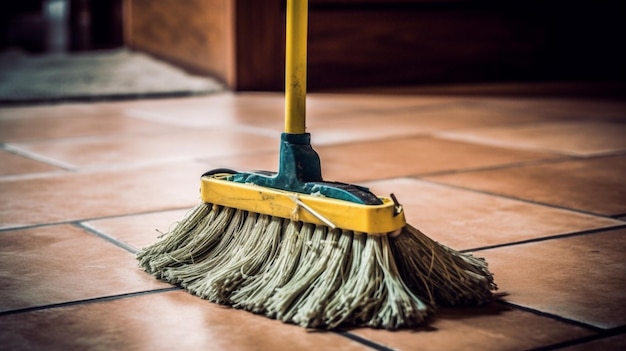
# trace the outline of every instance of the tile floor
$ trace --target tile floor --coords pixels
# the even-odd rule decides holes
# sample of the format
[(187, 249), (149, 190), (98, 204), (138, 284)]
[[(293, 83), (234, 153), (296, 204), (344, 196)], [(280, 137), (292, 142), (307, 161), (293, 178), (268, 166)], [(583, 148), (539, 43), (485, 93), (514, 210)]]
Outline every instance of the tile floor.
[(400, 94), (350, 93), (316, 93), (308, 96), (308, 124), (315, 146), (322, 158), (325, 179), (361, 183), (384, 195), (393, 191), (404, 205), (409, 222), (442, 243), (486, 257), (504, 296), (485, 308), (443, 309), (423, 328), (393, 332), (360, 328), (339, 332), (316, 332), (206, 302), (153, 278), (137, 268), (134, 252), (153, 241), (197, 202), (198, 176), (209, 168), (226, 167), (237, 169), (275, 169), (283, 106), (282, 93), (225, 93), (189, 98), (7, 107), (0, 107), (0, 349), (12, 350), (163, 350), (186, 349), (237, 350), (624, 350), (626, 341), (626, 102), (620, 100), (466, 95), (418, 95), (408, 90)]

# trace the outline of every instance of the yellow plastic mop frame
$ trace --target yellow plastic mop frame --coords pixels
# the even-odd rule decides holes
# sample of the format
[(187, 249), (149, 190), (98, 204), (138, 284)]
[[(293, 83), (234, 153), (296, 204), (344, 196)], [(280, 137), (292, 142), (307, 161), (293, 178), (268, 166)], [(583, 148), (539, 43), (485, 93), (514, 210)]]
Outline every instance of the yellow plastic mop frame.
[(204, 202), (222, 206), (228, 207), (310, 223), (375, 235), (384, 235), (402, 228), (407, 223), (401, 206), (388, 197), (380, 197), (382, 205), (364, 205), (342, 200), (275, 189), (249, 184), (233, 182), (224, 179), (227, 175), (216, 174), (209, 176), (204, 176), (201, 180), (201, 197)]

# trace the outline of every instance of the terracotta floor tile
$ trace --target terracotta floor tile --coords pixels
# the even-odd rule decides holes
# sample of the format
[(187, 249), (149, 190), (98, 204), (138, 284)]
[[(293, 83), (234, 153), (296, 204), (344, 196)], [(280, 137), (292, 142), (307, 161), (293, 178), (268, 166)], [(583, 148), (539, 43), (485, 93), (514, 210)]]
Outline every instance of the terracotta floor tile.
[(0, 141), (7, 142), (31, 141), (96, 136), (141, 134), (164, 133), (172, 130), (171, 126), (125, 117), (120, 109), (108, 104), (96, 104), (92, 105), (76, 104), (71, 104), (47, 109), (42, 107), (6, 109), (0, 111)]
[(33, 160), (10, 153), (0, 149), (0, 176), (34, 173), (61, 171), (62, 170), (57, 167)]
[(367, 140), (386, 139), (409, 136), (462, 128), (474, 128), (479, 126), (506, 125), (516, 124), (529, 121), (537, 121), (539, 117), (512, 109), (496, 109), (478, 104), (463, 104), (400, 106), (393, 108), (368, 110), (352, 112), (341, 118), (329, 119), (319, 119), (311, 118), (308, 130), (312, 135), (315, 142), (319, 144), (328, 144), (346, 142), (357, 140)]
[(499, 97), (495, 98), (480, 98), (481, 101), (486, 102), (495, 107), (512, 108), (516, 108), (538, 116), (546, 120), (563, 119), (583, 119), (609, 121), (622, 121), (626, 120), (626, 102), (615, 100), (591, 99), (561, 97), (547, 98), (517, 97)]
[[(200, 162), (204, 163), (207, 169), (228, 168), (240, 172), (246, 171), (261, 170), (276, 172), (278, 168), (279, 160), (279, 155), (278, 151), (262, 152), (251, 155), (236, 155), (223, 157), (207, 158), (200, 159)], [(324, 168), (322, 160), (322, 169)]]
[(444, 350), (528, 350), (545, 345), (590, 335), (588, 330), (518, 310), (508, 309), (496, 305), (483, 308), (469, 308), (447, 309), (440, 311), (430, 324), (422, 330), (405, 330), (393, 332), (371, 329), (360, 329), (353, 331), (353, 333), (387, 347), (397, 350), (431, 350), (435, 351)]
[(501, 194), (518, 198), (606, 215), (621, 215), (626, 213), (626, 184), (623, 180), (626, 173), (626, 156), (614, 156), (591, 159), (575, 160), (541, 164), (494, 170), (490, 170), (426, 177), (431, 180), (442, 183)]
[(494, 166), (541, 159), (552, 158), (553, 154), (512, 150), (433, 138), (407, 138), (365, 143), (357, 143), (341, 145), (323, 146), (316, 148), (321, 157), (324, 177), (329, 180), (335, 180), (347, 182), (358, 182), (370, 180), (436, 172)]
[(498, 248), (480, 252), (489, 262), (501, 290), (510, 293), (505, 299), (512, 303), (596, 326), (602, 328), (611, 328), (626, 324), (626, 298), (624, 294), (626, 283), (626, 266), (622, 257), (626, 249), (626, 229), (621, 229), (585, 235)]
[(206, 171), (205, 166), (195, 163), (170, 163), (165, 165), (119, 170), (51, 176), (43, 178), (23, 179), (4, 181), (0, 180), (0, 189), (3, 199), (0, 203), (0, 228), (6, 228), (30, 225), (87, 219), (110, 216), (193, 207), (198, 201), (199, 196), (198, 192), (200, 175)]
[(620, 82), (580, 82), (564, 81), (542, 82), (521, 82), (489, 82), (454, 84), (429, 84), (394, 86), (362, 87), (346, 89), (341, 91), (355, 92), (383, 95), (399, 95), (404, 94), (424, 96), (439, 96), (490, 99), (501, 99), (548, 100), (564, 100), (564, 96), (570, 101), (578, 102), (579, 100), (615, 97), (618, 99), (624, 95), (624, 84)]
[[(626, 103), (621, 101), (469, 95), (420, 95), (405, 93), (313, 93), (307, 95), (307, 124), (326, 179), (368, 185), (378, 194), (395, 193), (405, 209), (409, 222), (434, 239), (459, 250), (497, 245), (474, 254), (486, 258), (506, 301), (517, 309), (498, 302), (484, 308), (442, 309), (425, 328), (395, 332), (358, 328), (346, 334), (313, 332), (245, 312), (214, 305), (182, 291), (154, 292), (150, 290), (171, 287), (140, 271), (133, 254), (88, 231), (104, 234), (133, 248), (146, 247), (198, 202), (199, 175), (213, 168), (277, 170), (279, 135), (283, 129), (284, 93), (227, 92), (194, 97), (0, 108), (0, 295), (0, 344), (9, 349), (181, 349), (252, 350), (323, 349), (356, 350), (388, 347), (400, 350), (519, 350), (566, 344), (571, 349), (623, 349), (625, 267), (623, 261), (626, 210), (624, 122), (626, 118)], [(605, 335), (583, 324), (605, 329), (618, 335), (599, 339)], [(591, 230), (589, 234), (563, 237), (558, 235)]]
[(227, 128), (211, 128), (213, 129), (181, 131), (167, 134), (99, 138), (72, 139), (60, 141), (51, 141), (10, 144), (15, 148), (22, 151), (39, 155), (81, 168), (86, 167), (107, 167), (122, 164), (147, 164), (172, 160), (181, 160), (202, 157), (252, 153), (257, 151), (278, 149), (279, 134), (275, 137), (268, 137), (234, 131)]
[(39, 105), (12, 107), (0, 107), (0, 120), (41, 118), (50, 117), (60, 117), (79, 114), (84, 115), (97, 115), (101, 114), (103, 110), (107, 110), (108, 103), (101, 104), (97, 103), (68, 103), (66, 104), (44, 105), (45, 104)]
[(83, 223), (99, 232), (104, 233), (121, 241), (137, 249), (142, 248), (157, 241), (161, 233), (166, 233), (173, 223), (183, 220), (184, 216), (189, 210), (183, 210), (167, 211), (131, 216), (126, 216), (96, 220)]
[(150, 290), (170, 286), (156, 280), (139, 269), (133, 255), (101, 239), (78, 228), (68, 225), (60, 225), (2, 232), (0, 236), (0, 286), (0, 311), (5, 311), (120, 294)]
[(310, 332), (305, 329), (246, 312), (222, 307), (200, 299), (182, 291), (154, 294), (103, 302), (93, 303), (5, 316), (0, 316), (0, 321), (4, 326), (0, 331), (0, 343), (8, 349), (78, 350), (83, 349), (124, 350), (199, 350), (203, 349), (236, 351), (255, 350), (372, 350), (365, 346), (335, 333), (323, 332)]
[(587, 351), (591, 350), (614, 351), (621, 351), (626, 349), (626, 334), (621, 334), (619, 335), (613, 336), (591, 341), (570, 346), (559, 349), (559, 350), (564, 351)]
[(409, 111), (421, 110), (449, 106), (453, 106), (464, 101), (462, 99), (451, 97), (424, 96), (410, 95), (383, 95), (351, 93), (343, 94), (313, 93), (307, 95), (307, 126), (322, 126), (326, 123), (335, 120), (353, 116), (366, 116), (370, 115), (379, 116), (384, 116), (388, 114), (401, 113)]
[(226, 92), (199, 97), (149, 101), (139, 101), (127, 104), (124, 110), (124, 114), (130, 117), (177, 126), (199, 128), (238, 125), (242, 127), (265, 127), (271, 130), (276, 129), (279, 134), (284, 124), (284, 98), (282, 94), (274, 93), (239, 93)]
[[(125, 112), (126, 116), (184, 127), (207, 127), (228, 125), (252, 131), (257, 127), (259, 133), (279, 135), (284, 125), (284, 93), (255, 93), (245, 92), (236, 94), (227, 92), (199, 98), (161, 100), (151, 103), (146, 101), (127, 105)], [(391, 113), (402, 113), (431, 106), (439, 106), (451, 103), (454, 100), (447, 98), (428, 98), (409, 96), (392, 97), (352, 94), (341, 95), (313, 93), (307, 96), (307, 127), (324, 126), (334, 121), (356, 116), (379, 116)], [(348, 122), (347, 126), (354, 126), (354, 122)], [(328, 129), (334, 129), (331, 125)]]
[(561, 121), (555, 122), (535, 123), (520, 125), (470, 129), (436, 134), (451, 139), (483, 144), (543, 151), (550, 151), (579, 156), (591, 156), (591, 155), (612, 153), (626, 150), (626, 123), (612, 123), (593, 121)]
[(403, 178), (363, 183), (376, 194), (386, 196), (393, 192), (405, 210), (407, 221), (430, 237), (456, 249), (467, 249), (520, 241), (560, 234), (623, 225), (620, 221), (537, 205), (453, 188), (412, 179)]
[(601, 100), (561, 98), (562, 99), (526, 99), (523, 106), (530, 111), (539, 111), (545, 116), (600, 120), (609, 121), (626, 121), (626, 102), (614, 100), (616, 101)]
[[(444, 171), (468, 169), (550, 158), (555, 156), (551, 154), (505, 149), (425, 137), (418, 137), (383, 141), (375, 141), (335, 145), (317, 145), (313, 140), (313, 147), (321, 158), (322, 174), (325, 180), (357, 183), (370, 180)], [(265, 170), (274, 171), (278, 168), (278, 151), (272, 151), (246, 155), (237, 155), (222, 157), (205, 158), (201, 161), (206, 163), (208, 168), (227, 167), (238, 171), (251, 170)]]

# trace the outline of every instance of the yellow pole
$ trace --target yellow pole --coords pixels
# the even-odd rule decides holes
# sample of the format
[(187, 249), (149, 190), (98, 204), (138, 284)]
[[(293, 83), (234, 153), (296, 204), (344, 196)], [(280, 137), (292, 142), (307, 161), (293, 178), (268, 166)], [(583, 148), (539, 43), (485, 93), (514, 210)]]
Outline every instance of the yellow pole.
[(285, 96), (285, 133), (300, 134), (305, 133), (306, 117), (306, 87), (307, 65), (307, 32), (308, 0), (288, 0), (286, 11), (286, 53)]

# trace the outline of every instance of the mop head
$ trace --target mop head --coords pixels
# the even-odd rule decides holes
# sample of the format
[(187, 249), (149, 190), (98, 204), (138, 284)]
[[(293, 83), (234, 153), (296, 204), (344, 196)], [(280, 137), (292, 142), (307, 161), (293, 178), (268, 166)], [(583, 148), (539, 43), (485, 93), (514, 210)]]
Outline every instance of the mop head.
[(212, 302), (230, 306), (308, 328), (332, 329), (359, 326), (393, 329), (417, 326), (424, 323), (438, 305), (479, 305), (491, 301), (496, 286), (484, 260), (449, 248), (432, 240), (409, 225), (389, 235), (373, 235), (259, 213), (203, 202), (197, 206), (157, 242), (141, 251), (138, 256), (141, 267), (158, 278), (183, 287), (188, 291)]

